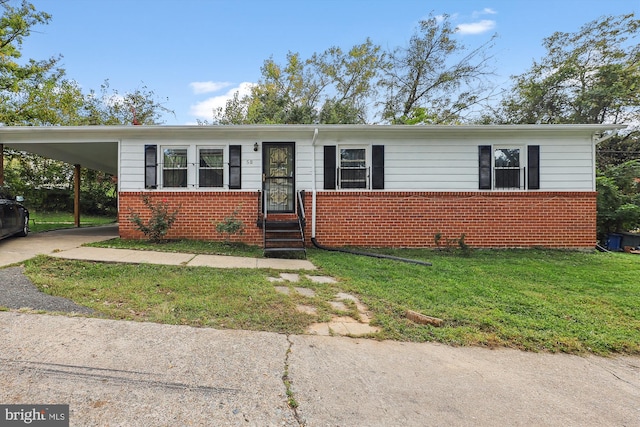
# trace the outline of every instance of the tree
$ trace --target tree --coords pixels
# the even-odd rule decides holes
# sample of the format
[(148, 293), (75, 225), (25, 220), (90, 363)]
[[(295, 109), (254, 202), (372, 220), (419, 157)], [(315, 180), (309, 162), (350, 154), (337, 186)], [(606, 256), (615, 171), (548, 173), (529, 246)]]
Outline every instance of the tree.
[(380, 46), (376, 45), (368, 38), (364, 43), (353, 46), (347, 53), (338, 47), (331, 47), (321, 54), (314, 54), (307, 62), (314, 68), (320, 82), (319, 87), (325, 91), (324, 102), (321, 108), (320, 122), (333, 124), (346, 123), (366, 123), (368, 116), (368, 105), (373, 99), (376, 94), (376, 85), (378, 77), (388, 68), (389, 64), (386, 60), (386, 56), (381, 50)]
[(219, 108), (214, 114), (214, 122), (221, 124), (256, 124), (365, 123), (367, 119), (367, 107), (375, 91), (375, 81), (381, 70), (385, 68), (384, 57), (380, 48), (367, 39), (364, 43), (355, 46), (345, 53), (340, 47), (333, 47), (306, 60), (301, 59), (298, 53), (288, 53), (286, 65), (279, 65), (271, 58), (265, 61), (261, 70), (262, 79), (251, 90), (249, 95), (241, 97), (236, 93), (226, 104), (224, 108)]
[(530, 70), (521, 75), (513, 77), (514, 84), (510, 94), (502, 101), (502, 107), (497, 121), (509, 123), (622, 123), (638, 120), (640, 111), (640, 46), (636, 40), (640, 23), (632, 14), (617, 16), (606, 16), (588, 23), (574, 33), (557, 32), (543, 40), (547, 53), (543, 59), (534, 63)]
[(39, 120), (43, 104), (38, 102), (41, 98), (34, 92), (39, 91), (45, 92), (50, 90), (61, 77), (64, 72), (56, 68), (59, 58), (53, 57), (43, 60), (30, 59), (21, 64), (20, 60), (22, 56), (21, 50), (24, 39), (30, 35), (33, 28), (38, 25), (47, 24), (51, 18), (49, 14), (36, 11), (33, 5), (24, 0), (16, 7), (12, 6), (10, 0), (0, 0), (0, 5), (2, 12), (0, 19), (0, 123), (6, 125), (22, 124), (28, 120)]
[(173, 111), (164, 106), (163, 101), (158, 99), (155, 92), (143, 86), (132, 91), (121, 94), (116, 90), (110, 90), (109, 80), (105, 80), (101, 86), (99, 92), (92, 90), (82, 98), (81, 110), (77, 111), (79, 124), (86, 125), (126, 125), (130, 124), (149, 125), (161, 124), (162, 113), (172, 113)]
[[(15, 8), (9, 0), (0, 0), (2, 15), (0, 19), (0, 124), (16, 126), (89, 125), (131, 124), (134, 120), (141, 124), (157, 124), (161, 119), (160, 113), (169, 111), (146, 86), (121, 95), (118, 91), (110, 91), (108, 81), (102, 85), (99, 94), (92, 90), (86, 96), (75, 81), (66, 79), (64, 70), (58, 68), (59, 56), (40, 61), (32, 59), (21, 61), (21, 50), (24, 39), (29, 36), (35, 26), (48, 24), (51, 18), (49, 14), (36, 11), (33, 5), (24, 0)], [(5, 148), (1, 154), (6, 160), (4, 169), (5, 185), (14, 192), (26, 196), (32, 208), (63, 209), (71, 198), (73, 167), (65, 163), (41, 157), (37, 155)], [(103, 212), (113, 211), (115, 204), (115, 184), (111, 177), (96, 171), (83, 170), (82, 201), (91, 200), (91, 209), (98, 208)], [(55, 203), (43, 193), (42, 188), (57, 193)]]
[(603, 240), (608, 233), (640, 228), (640, 184), (637, 179), (640, 175), (640, 161), (636, 160), (608, 168), (597, 179), (598, 201), (597, 225), (599, 239)]
[(489, 66), (490, 56), (486, 55), (493, 43), (494, 37), (479, 47), (469, 51), (454, 37), (457, 30), (453, 28), (447, 15), (439, 17), (430, 15), (428, 19), (420, 21), (418, 28), (410, 39), (407, 47), (399, 47), (389, 53), (390, 64), (380, 84), (386, 92), (383, 108), (383, 118), (394, 124), (418, 123), (420, 119), (429, 124), (450, 123), (463, 120), (473, 107), (487, 100), (490, 94), (486, 79), (492, 72)]

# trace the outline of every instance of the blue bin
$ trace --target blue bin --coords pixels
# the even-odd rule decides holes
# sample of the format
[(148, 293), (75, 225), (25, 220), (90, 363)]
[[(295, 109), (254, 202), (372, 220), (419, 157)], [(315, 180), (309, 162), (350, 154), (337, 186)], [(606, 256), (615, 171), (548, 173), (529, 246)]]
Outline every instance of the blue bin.
[(612, 251), (617, 251), (621, 250), (622, 235), (620, 234), (613, 234), (613, 233), (608, 235), (606, 243), (608, 249)]

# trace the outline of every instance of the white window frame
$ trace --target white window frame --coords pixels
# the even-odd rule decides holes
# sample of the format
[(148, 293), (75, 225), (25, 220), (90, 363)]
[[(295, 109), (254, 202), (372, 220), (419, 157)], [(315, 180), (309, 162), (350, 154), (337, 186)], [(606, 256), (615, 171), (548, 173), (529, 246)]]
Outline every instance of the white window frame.
[[(201, 146), (196, 146), (196, 161), (194, 162), (196, 171), (195, 172), (196, 187), (199, 189), (208, 190), (215, 190), (228, 189), (228, 168), (224, 166), (228, 164), (228, 146), (216, 145), (205, 145)], [(201, 150), (209, 150), (207, 149), (222, 150), (222, 163), (221, 167), (222, 173), (222, 185), (217, 187), (209, 186), (200, 186), (200, 169), (215, 169), (213, 168), (201, 168), (200, 163), (200, 156)]]
[[(371, 152), (371, 145), (338, 145), (336, 151), (336, 155), (337, 175), (336, 179), (337, 183), (337, 189), (346, 190), (352, 190), (359, 191), (371, 189), (371, 169), (372, 165)], [(365, 154), (365, 186), (360, 188), (343, 187), (342, 182), (342, 161), (341, 157), (342, 150), (364, 150)]]
[[(491, 154), (492, 170), (492, 189), (495, 190), (505, 191), (516, 190), (514, 191), (526, 189), (526, 169), (525, 165), (527, 165), (527, 146), (504, 144), (493, 145)], [(509, 170), (509, 168), (496, 167), (496, 151), (505, 149), (514, 150), (519, 150), (519, 167), (518, 165), (519, 173), (518, 172), (519, 180), (519, 187), (499, 187), (496, 185), (497, 181), (498, 170)]]
[[(165, 189), (184, 189), (189, 188), (190, 181), (190, 147), (186, 145), (161, 145), (159, 152), (160, 160), (159, 162), (161, 166), (159, 169), (160, 171), (159, 187)], [(170, 170), (182, 170), (183, 168), (166, 168), (164, 163), (165, 159), (165, 150), (186, 150), (186, 167), (184, 168), (185, 172), (186, 176), (185, 186), (173, 187), (175, 186), (165, 186), (165, 182), (164, 179), (165, 175), (165, 171)]]

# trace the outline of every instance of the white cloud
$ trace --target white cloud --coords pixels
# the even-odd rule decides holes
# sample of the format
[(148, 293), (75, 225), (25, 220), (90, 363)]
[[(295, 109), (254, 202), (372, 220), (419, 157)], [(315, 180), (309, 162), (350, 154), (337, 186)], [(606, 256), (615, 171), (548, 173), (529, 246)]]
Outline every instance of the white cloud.
[(238, 92), (240, 97), (242, 97), (249, 94), (254, 83), (248, 82), (244, 82), (236, 87), (232, 88), (222, 95), (212, 97), (198, 103), (190, 107), (190, 114), (199, 119), (212, 121), (214, 111), (220, 107), (224, 108), (226, 104), (227, 100), (231, 99), (236, 92)]
[(474, 19), (480, 17), (478, 16), (487, 15), (494, 15), (498, 12), (490, 8), (485, 8), (481, 11), (476, 11), (472, 12), (472, 16)]
[(496, 22), (492, 20), (481, 20), (481, 21), (470, 23), (458, 24), (457, 28), (460, 34), (480, 34), (491, 30), (495, 28)]
[(208, 81), (204, 82), (193, 82), (189, 84), (195, 94), (199, 94), (215, 92), (232, 85), (232, 83), (226, 82), (219, 82)]

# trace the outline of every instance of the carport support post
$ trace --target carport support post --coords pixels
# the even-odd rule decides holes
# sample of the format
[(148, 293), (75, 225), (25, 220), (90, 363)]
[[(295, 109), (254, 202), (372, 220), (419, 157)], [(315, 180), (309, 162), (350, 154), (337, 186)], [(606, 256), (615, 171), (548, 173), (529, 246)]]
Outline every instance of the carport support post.
[(81, 167), (79, 164), (75, 164), (74, 167), (74, 221), (75, 227), (80, 227), (80, 184), (81, 180), (80, 175)]

